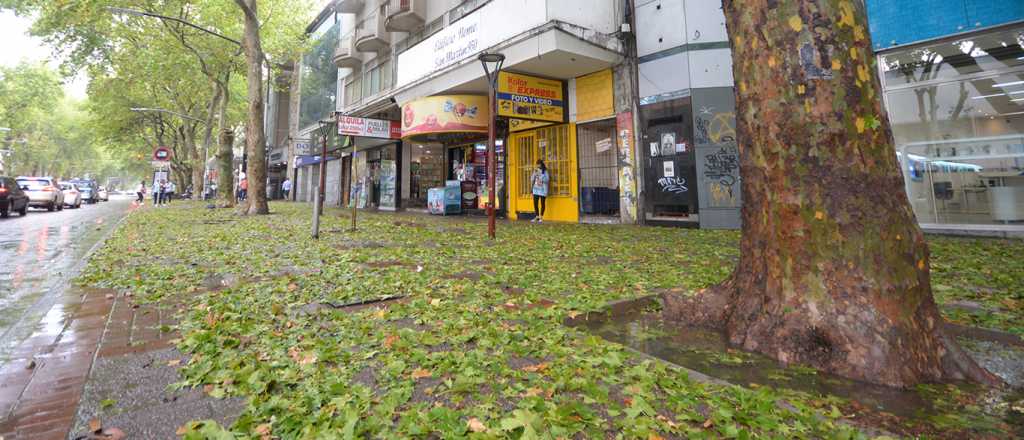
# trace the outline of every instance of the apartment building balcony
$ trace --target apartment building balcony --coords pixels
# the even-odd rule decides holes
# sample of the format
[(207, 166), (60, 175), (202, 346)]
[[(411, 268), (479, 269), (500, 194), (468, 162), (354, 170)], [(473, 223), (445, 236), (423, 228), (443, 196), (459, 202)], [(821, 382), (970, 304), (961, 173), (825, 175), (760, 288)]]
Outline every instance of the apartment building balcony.
[(384, 25), (385, 19), (384, 14), (376, 13), (359, 24), (355, 31), (356, 38), (355, 45), (355, 49), (360, 52), (379, 52), (390, 47), (390, 36)]
[(426, 13), (426, 0), (388, 0), (386, 11), (386, 18), (385, 27), (388, 31), (397, 32), (408, 32), (416, 29), (425, 23)]
[(364, 0), (339, 0), (336, 7), (337, 12), (342, 13), (351, 14), (355, 14), (360, 12), (364, 4)]
[(355, 36), (351, 34), (341, 38), (334, 54), (333, 61), (338, 68), (350, 68), (358, 70), (362, 67), (363, 59), (359, 51), (356, 50), (355, 40)]

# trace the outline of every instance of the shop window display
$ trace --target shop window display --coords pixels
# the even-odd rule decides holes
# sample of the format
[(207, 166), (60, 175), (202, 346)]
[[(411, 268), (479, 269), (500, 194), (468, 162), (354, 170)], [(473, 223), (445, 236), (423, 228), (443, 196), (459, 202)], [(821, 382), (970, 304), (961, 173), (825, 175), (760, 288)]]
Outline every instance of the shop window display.
[(952, 224), (1024, 224), (1024, 48), (1024, 26), (1013, 29), (985, 32), (958, 39), (884, 53), (880, 57), (883, 74), (885, 99), (908, 197), (920, 222)]

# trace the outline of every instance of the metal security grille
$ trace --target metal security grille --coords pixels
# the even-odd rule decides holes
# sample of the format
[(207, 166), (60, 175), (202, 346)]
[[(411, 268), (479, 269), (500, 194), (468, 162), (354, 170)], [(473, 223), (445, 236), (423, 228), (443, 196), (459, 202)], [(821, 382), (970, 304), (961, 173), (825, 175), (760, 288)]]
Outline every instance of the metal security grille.
[(579, 150), (580, 187), (617, 188), (618, 184), (615, 144), (615, 120), (610, 120), (594, 122), (578, 126), (577, 142)]
[(519, 198), (526, 198), (530, 197), (532, 193), (530, 177), (534, 168), (535, 146), (535, 138), (532, 134), (528, 136), (523, 136), (518, 138), (516, 148), (518, 163), (518, 186), (517, 190)]
[(571, 196), (571, 185), (576, 184), (570, 181), (571, 172), (570, 168), (571, 164), (568, 124), (538, 129), (537, 134), (538, 155), (544, 159), (550, 175), (549, 196)]

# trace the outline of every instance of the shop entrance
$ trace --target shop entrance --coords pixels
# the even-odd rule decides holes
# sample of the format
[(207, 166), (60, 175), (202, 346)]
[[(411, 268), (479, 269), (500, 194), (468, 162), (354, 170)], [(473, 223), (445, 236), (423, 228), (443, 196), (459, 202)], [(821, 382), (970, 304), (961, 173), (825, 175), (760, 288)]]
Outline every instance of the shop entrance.
[(511, 207), (509, 214), (510, 218), (517, 219), (520, 215), (527, 220), (534, 217), (531, 177), (538, 159), (544, 159), (550, 176), (545, 220), (569, 222), (579, 222), (577, 159), (575, 144), (575, 124), (563, 124), (510, 134), (509, 159), (510, 176), (509, 195)]
[(615, 147), (615, 119), (610, 119), (577, 125), (577, 143), (579, 162), (579, 190), (581, 222), (609, 223), (618, 221), (619, 206), (618, 171)]

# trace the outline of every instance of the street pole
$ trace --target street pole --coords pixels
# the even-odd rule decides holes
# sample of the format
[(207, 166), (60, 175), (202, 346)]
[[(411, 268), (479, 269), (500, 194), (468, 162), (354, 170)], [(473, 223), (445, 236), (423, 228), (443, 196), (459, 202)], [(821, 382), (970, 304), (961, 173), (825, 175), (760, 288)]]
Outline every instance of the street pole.
[(356, 182), (355, 170), (356, 170), (355, 162), (357, 153), (355, 144), (353, 142), (350, 164), (350, 189), (349, 193), (352, 210), (351, 215), (351, 231), (355, 231), (357, 223), (357, 209), (358, 195), (354, 200), (352, 196), (353, 192), (351, 190)]
[(318, 204), (318, 213), (322, 215), (323, 209), (323, 204), (325, 196), (326, 172), (327, 137), (326, 132), (322, 138), (322, 149), (320, 165), (319, 185), (318, 192), (319, 197), (317, 202)]
[[(497, 111), (496, 100), (496, 84), (502, 64), (505, 58), (504, 54), (496, 53), (481, 53), (478, 58), (482, 63), (488, 82), (489, 92), (488, 96), (490, 119), (488, 127), (487, 172), (488, 204), (487, 208), (488, 220), (488, 235), (491, 240), (495, 239), (496, 219), (496, 158), (495, 160)], [(490, 68), (492, 63), (494, 67), (492, 71)]]

